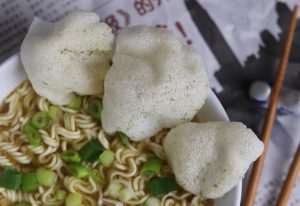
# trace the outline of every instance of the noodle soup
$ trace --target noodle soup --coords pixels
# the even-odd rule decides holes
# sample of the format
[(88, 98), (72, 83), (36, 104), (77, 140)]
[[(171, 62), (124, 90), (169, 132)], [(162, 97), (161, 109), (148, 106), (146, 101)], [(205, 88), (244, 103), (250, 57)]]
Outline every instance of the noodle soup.
[[(3, 101), (0, 117), (0, 166), (1, 172), (9, 167), (22, 174), (30, 174), (34, 173), (37, 177), (36, 187), (29, 189), (27, 184), (15, 190), (0, 188), (0, 205), (15, 205), (21, 202), (31, 205), (64, 205), (67, 200), (69, 205), (76, 205), (80, 202), (84, 205), (108, 205), (121, 202), (125, 205), (142, 205), (153, 206), (160, 205), (177, 206), (182, 205), (201, 206), (212, 205), (211, 201), (202, 199), (200, 195), (194, 195), (176, 186), (175, 190), (167, 193), (155, 194), (159, 188), (153, 191), (149, 185), (153, 179), (153, 174), (145, 174), (145, 166), (149, 159), (156, 159), (160, 164), (160, 168), (155, 178), (169, 177), (174, 180), (174, 176), (167, 162), (162, 143), (167, 132), (165, 129), (152, 138), (139, 142), (135, 142), (115, 136), (107, 136), (101, 128), (101, 122), (93, 117), (89, 111), (89, 104), (94, 98), (101, 99), (101, 97), (89, 96), (78, 97), (81, 101), (81, 105), (57, 106), (52, 104), (44, 98), (37, 95), (32, 88), (29, 81), (26, 81), (19, 86)], [(42, 116), (34, 122), (37, 113), (47, 114), (48, 123), (43, 127), (36, 130), (40, 139), (40, 143), (35, 145), (31, 143), (25, 128), (29, 123), (43, 124)], [(103, 149), (102, 153), (107, 155), (92, 162), (85, 158), (93, 148), (94, 144), (99, 144)], [(74, 151), (79, 154), (80, 160), (76, 159), (74, 155), (70, 155), (70, 151)], [(74, 161), (69, 161), (72, 156)]]

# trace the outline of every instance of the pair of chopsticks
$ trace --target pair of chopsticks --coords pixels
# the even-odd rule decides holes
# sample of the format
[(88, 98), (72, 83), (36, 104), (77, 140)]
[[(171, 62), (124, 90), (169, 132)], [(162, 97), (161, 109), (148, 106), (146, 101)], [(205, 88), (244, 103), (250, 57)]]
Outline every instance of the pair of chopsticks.
[[(266, 153), (269, 143), (269, 141), (275, 119), (276, 115), (277, 106), (279, 98), (280, 91), (285, 75), (290, 54), (290, 52), (297, 22), (298, 6), (295, 6), (293, 12), (291, 20), (289, 25), (287, 37), (285, 43), (284, 51), (280, 61), (279, 67), (276, 76), (276, 80), (272, 90), (271, 96), (266, 118), (264, 124), (261, 136), (264, 143), (265, 147), (264, 151), (260, 158), (255, 162), (253, 168), (248, 184), (248, 186), (244, 203), (244, 206), (253, 206), (258, 185), (261, 174)], [(298, 150), (295, 156), (291, 167), (277, 202), (277, 206), (286, 206), (291, 192), (297, 177), (298, 173), (300, 169), (300, 144)]]

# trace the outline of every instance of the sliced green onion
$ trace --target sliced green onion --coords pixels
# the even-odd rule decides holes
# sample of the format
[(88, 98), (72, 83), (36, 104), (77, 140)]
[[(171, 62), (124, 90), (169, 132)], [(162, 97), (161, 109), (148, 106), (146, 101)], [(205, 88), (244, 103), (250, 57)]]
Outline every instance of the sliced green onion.
[(82, 204), (82, 195), (78, 193), (73, 193), (69, 194), (66, 198), (66, 206), (81, 206)]
[(84, 178), (89, 176), (90, 174), (88, 170), (82, 165), (78, 163), (72, 163), (67, 166), (67, 172), (73, 176), (79, 178)]
[(116, 135), (121, 143), (124, 144), (128, 144), (129, 142), (129, 137), (125, 134), (122, 132), (116, 132)]
[(37, 180), (40, 185), (44, 186), (49, 187), (55, 183), (57, 177), (56, 173), (49, 169), (43, 168), (41, 167), (37, 169), (36, 174)]
[(99, 159), (100, 163), (106, 167), (109, 167), (114, 160), (114, 154), (115, 156), (114, 152), (113, 152), (109, 150), (105, 150), (99, 157)]
[(41, 141), (42, 139), (40, 134), (36, 128), (35, 128), (29, 124), (25, 124), (23, 128), (23, 130), (30, 144), (35, 147), (41, 145)]
[(38, 112), (36, 113), (32, 116), (31, 121), (32, 126), (33, 126), (38, 129), (40, 129), (44, 128), (48, 125), (49, 121), (49, 118), (46, 112)]
[(162, 160), (157, 157), (153, 157), (149, 159), (142, 165), (141, 172), (142, 175), (147, 177), (151, 177), (159, 174), (162, 166)]
[(79, 154), (82, 159), (83, 160), (91, 163), (96, 161), (97, 159), (98, 161), (99, 156), (105, 149), (101, 143), (97, 140), (95, 138), (87, 143), (79, 150)]
[(147, 199), (146, 202), (146, 206), (160, 206), (160, 199), (159, 199), (155, 197), (151, 197)]
[(81, 97), (77, 95), (77, 96), (74, 97), (71, 102), (67, 105), (66, 106), (70, 108), (75, 110), (79, 110), (81, 106), (82, 102), (82, 98)]
[(100, 173), (97, 169), (92, 169), (89, 171), (90, 175), (95, 182), (100, 185), (103, 185), (104, 183), (104, 181)]
[(49, 107), (48, 114), (49, 118), (54, 122), (58, 122), (58, 121), (62, 115), (62, 112), (59, 108), (59, 107), (52, 105)]
[(3, 170), (3, 172), (0, 176), (0, 187), (13, 190), (18, 190), (20, 187), (22, 179), (22, 174), (16, 170), (11, 167), (7, 166), (5, 166)]
[(31, 192), (35, 191), (38, 187), (39, 186), (37, 181), (36, 174), (35, 172), (31, 172), (27, 173), (24, 173), (22, 176), (21, 190), (25, 192)]
[(103, 104), (101, 100), (97, 98), (92, 98), (89, 102), (87, 110), (88, 114), (89, 114), (95, 119), (99, 121), (101, 120), (101, 113), (103, 109)]
[(117, 183), (112, 183), (108, 186), (107, 191), (108, 196), (115, 199), (118, 198), (119, 194), (119, 193), (123, 187), (121, 184)]
[(17, 203), (12, 206), (30, 206), (32, 205), (28, 202), (19, 202), (21, 203)]
[(65, 199), (67, 195), (66, 191), (62, 190), (63, 189), (58, 189), (55, 193), (55, 197), (59, 200), (65, 200)]
[(126, 188), (121, 189), (120, 193), (119, 191), (119, 197), (118, 195), (119, 200), (123, 202), (124, 203), (128, 202), (134, 195), (133, 191), (125, 187)]
[(147, 185), (147, 190), (148, 188), (149, 193), (155, 196), (165, 195), (173, 191), (176, 191), (178, 188), (178, 186), (174, 178), (172, 177), (162, 177), (160, 178), (155, 178), (150, 180)]
[(67, 150), (61, 153), (61, 157), (63, 161), (68, 162), (79, 163), (81, 161), (81, 157), (79, 155), (77, 151), (73, 150)]

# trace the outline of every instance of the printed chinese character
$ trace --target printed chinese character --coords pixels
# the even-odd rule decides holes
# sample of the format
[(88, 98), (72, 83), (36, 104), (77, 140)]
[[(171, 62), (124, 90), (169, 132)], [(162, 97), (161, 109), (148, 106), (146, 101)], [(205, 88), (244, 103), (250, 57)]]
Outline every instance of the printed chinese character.
[(116, 33), (120, 28), (119, 22), (117, 18), (116, 19), (115, 15), (110, 15), (104, 19), (105, 23), (106, 23), (111, 27), (113, 32)]
[(142, 16), (149, 12), (153, 11), (154, 10), (154, 6), (151, 0), (135, 0), (134, 5), (135, 9), (137, 10), (138, 14)]

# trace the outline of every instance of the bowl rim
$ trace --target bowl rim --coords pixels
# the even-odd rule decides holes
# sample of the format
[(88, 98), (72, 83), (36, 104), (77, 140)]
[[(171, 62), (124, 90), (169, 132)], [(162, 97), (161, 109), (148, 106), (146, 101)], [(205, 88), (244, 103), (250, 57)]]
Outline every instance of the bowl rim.
[[(20, 60), (19, 53), (17, 53), (3, 61), (0, 65), (0, 106), (3, 99), (19, 85), (28, 78), (21, 64)], [(195, 117), (197, 121), (203, 120), (206, 121), (230, 121), (222, 105), (217, 97), (211, 89), (209, 89), (208, 94), (208, 98), (203, 106), (199, 112)], [(214, 206), (240, 206), (242, 190), (242, 181), (240, 181), (239, 184), (221, 198), (217, 199), (214, 199)]]

